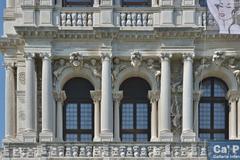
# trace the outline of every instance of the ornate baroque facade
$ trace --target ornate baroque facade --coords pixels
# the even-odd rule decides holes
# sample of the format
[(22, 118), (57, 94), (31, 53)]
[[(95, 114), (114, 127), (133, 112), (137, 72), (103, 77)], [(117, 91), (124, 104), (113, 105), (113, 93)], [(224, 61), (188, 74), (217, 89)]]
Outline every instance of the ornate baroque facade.
[(239, 35), (218, 35), (216, 24), (206, 8), (197, 0), (155, 0), (133, 4), (127, 1), (109, 0), (79, 1), (79, 5), (73, 1), (61, 0), (7, 0), (4, 18), (4, 35), (0, 40), (0, 48), (4, 55), (6, 75), (5, 88), (5, 131), (3, 159), (55, 159), (62, 158), (131, 159), (140, 157), (144, 159), (175, 159), (179, 158), (196, 159), (207, 159), (207, 139), (240, 139), (240, 93), (239, 89), (240, 71), (240, 56)]

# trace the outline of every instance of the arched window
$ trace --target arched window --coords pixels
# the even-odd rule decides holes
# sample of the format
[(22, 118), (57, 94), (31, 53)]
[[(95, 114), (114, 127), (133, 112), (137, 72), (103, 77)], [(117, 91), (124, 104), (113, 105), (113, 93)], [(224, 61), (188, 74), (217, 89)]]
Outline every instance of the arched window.
[(85, 142), (92, 141), (93, 137), (93, 125), (94, 127), (93, 120), (93, 116), (94, 110), (92, 100), (90, 94), (90, 90), (94, 90), (94, 88), (92, 84), (87, 80), (83, 78), (73, 78), (66, 83), (63, 88), (65, 91), (67, 98), (64, 104), (63, 119), (63, 133), (64, 131), (63, 137), (65, 141), (80, 141)]
[(125, 80), (121, 85), (119, 90), (123, 90), (123, 98), (121, 103), (120, 112), (120, 130), (121, 140), (124, 141), (149, 141), (150, 139), (150, 115), (151, 109), (147, 95), (148, 95), (148, 90), (150, 90), (150, 87), (148, 83), (144, 80), (140, 78), (135, 77)]
[(87, 7), (92, 7), (93, 5), (93, 0), (62, 0), (62, 3), (64, 7), (78, 6)]
[(122, 7), (151, 7), (151, 0), (122, 0)]
[(213, 77), (203, 80), (200, 85), (202, 92), (202, 96), (199, 105), (199, 136), (201, 140), (219, 140), (228, 139), (228, 103), (225, 97), (227, 93), (228, 89), (225, 83), (221, 80), (217, 78)]
[(202, 7), (207, 7), (207, 1), (205, 0), (199, 0), (199, 5)]

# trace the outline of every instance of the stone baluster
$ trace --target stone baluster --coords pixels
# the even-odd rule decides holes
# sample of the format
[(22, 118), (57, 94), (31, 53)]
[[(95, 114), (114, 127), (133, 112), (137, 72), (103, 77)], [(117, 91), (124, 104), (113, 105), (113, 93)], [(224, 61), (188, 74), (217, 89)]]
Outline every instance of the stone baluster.
[(16, 98), (15, 91), (15, 79), (14, 74), (15, 70), (14, 69), (15, 65), (14, 62), (9, 62), (5, 64), (5, 133), (4, 142), (11, 142), (15, 135), (15, 109), (16, 111), (15, 104), (15, 96)]
[(67, 97), (66, 96), (65, 90), (64, 92), (63, 90), (59, 92), (57, 93), (58, 92), (54, 92), (54, 97), (57, 103), (57, 124), (56, 122), (57, 128), (57, 140), (59, 141), (63, 141), (63, 104)]
[(151, 141), (157, 141), (157, 102), (159, 98), (159, 92), (157, 91), (149, 91), (148, 94), (149, 100), (150, 98), (151, 108)]
[(41, 53), (42, 59), (42, 130), (40, 134), (40, 141), (53, 141), (54, 136), (53, 133), (53, 99), (52, 80), (52, 68), (51, 59), (49, 53), (43, 53), (42, 55)]
[(229, 109), (230, 107), (229, 112), (229, 139), (233, 140), (237, 138), (237, 102), (239, 98), (239, 92), (234, 90), (230, 90), (229, 92), (228, 90), (227, 97), (229, 101)]
[(102, 54), (102, 80), (101, 82), (102, 90), (101, 111), (101, 137), (102, 141), (112, 141), (113, 139), (113, 107), (112, 90), (111, 71), (111, 48), (104, 47), (103, 46), (101, 56)]
[(196, 135), (193, 131), (193, 63), (192, 65), (193, 61), (194, 54), (189, 53), (183, 55), (184, 62), (183, 71), (183, 91), (182, 110), (182, 136), (181, 134), (182, 141), (195, 141), (196, 139)]
[(172, 141), (173, 139), (173, 135), (171, 132), (171, 119), (170, 115), (171, 101), (171, 81), (170, 60), (171, 56), (170, 54), (166, 54), (162, 53), (160, 57), (161, 57), (161, 87), (159, 103), (158, 112), (159, 119), (158, 120), (158, 129), (159, 137), (161, 141)]
[(97, 91), (90, 91), (90, 93), (94, 103), (94, 137), (93, 141), (98, 141), (102, 140), (100, 138), (100, 107), (101, 95), (101, 91), (95, 90)]
[(26, 62), (26, 81), (25, 100), (25, 131), (23, 137), (25, 142), (36, 142), (35, 120), (35, 112), (36, 108), (35, 104), (36, 88), (36, 80), (35, 61), (35, 54), (30, 53), (26, 53), (25, 55), (26, 59), (25, 64)]
[(123, 93), (122, 91), (118, 91), (118, 92), (113, 93), (113, 98), (115, 103), (114, 104), (114, 141), (120, 141), (120, 113), (119, 108), (120, 110), (120, 104), (121, 100), (123, 97)]

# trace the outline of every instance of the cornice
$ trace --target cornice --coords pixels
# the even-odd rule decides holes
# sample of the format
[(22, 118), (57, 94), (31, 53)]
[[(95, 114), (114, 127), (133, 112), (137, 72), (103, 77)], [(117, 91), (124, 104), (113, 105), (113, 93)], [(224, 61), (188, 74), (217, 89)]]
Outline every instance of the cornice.
[(2, 51), (4, 53), (7, 49), (18, 48), (20, 46), (24, 45), (25, 43), (26, 42), (22, 39), (17, 37), (13, 37), (9, 36), (11, 37), (4, 37), (0, 38), (0, 51)]

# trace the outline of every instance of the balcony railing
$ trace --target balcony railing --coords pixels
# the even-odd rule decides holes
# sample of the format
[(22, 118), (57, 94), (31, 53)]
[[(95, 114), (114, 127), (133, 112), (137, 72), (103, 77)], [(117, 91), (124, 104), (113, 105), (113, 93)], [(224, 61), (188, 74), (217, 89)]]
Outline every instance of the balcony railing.
[(74, 142), (58, 143), (51, 143), (12, 143), (4, 145), (4, 158), (20, 158), (24, 159), (33, 158), (45, 157), (58, 158), (100, 158), (104, 157), (123, 158), (130, 158), (130, 159), (139, 157), (152, 158), (163, 158), (167, 157), (176, 158), (206, 159), (207, 151), (205, 143), (199, 142), (173, 143), (175, 142), (166, 143), (162, 142), (142, 143), (121, 143), (107, 142), (103, 143), (99, 142), (91, 143), (80, 143)]
[(144, 13), (138, 12), (121, 12), (120, 15), (120, 20), (119, 24), (122, 26), (151, 26), (153, 25), (153, 15), (152, 13), (142, 12)]
[(83, 12), (75, 11), (69, 12), (65, 11), (67, 12), (61, 12), (60, 21), (60, 26), (67, 26), (78, 27), (82, 27), (93, 26), (93, 13), (91, 12)]

